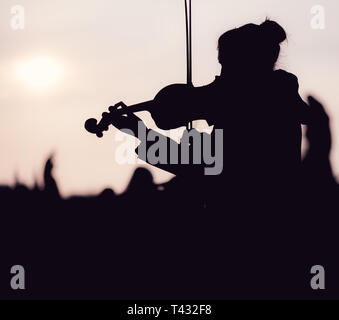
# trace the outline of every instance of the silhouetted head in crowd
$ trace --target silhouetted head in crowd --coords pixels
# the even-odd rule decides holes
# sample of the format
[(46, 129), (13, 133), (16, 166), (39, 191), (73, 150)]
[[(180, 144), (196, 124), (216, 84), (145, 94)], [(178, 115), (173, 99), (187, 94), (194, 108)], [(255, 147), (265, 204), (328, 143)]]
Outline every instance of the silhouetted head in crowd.
[(286, 33), (282, 27), (274, 21), (266, 20), (265, 22), (259, 25), (253, 24), (247, 24), (241, 27), (230, 30), (225, 33), (219, 38), (218, 45), (219, 54), (218, 58), (220, 63), (222, 66), (222, 76), (241, 74), (253, 72), (256, 73), (263, 73), (272, 72), (279, 56), (281, 43), (286, 40)]
[(138, 167), (135, 171), (131, 179), (127, 188), (127, 192), (134, 192), (141, 193), (146, 192), (150, 190), (155, 190), (156, 186), (154, 182), (153, 177), (151, 172), (145, 168), (141, 167)]

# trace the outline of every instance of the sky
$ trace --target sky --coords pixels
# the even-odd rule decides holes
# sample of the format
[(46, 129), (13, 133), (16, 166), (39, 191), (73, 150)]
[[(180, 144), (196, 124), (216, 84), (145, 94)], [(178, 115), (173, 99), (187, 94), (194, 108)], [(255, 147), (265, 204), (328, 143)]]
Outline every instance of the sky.
[[(112, 128), (101, 140), (83, 130), (83, 124), (88, 117), (99, 117), (110, 105), (123, 101), (128, 105), (152, 99), (160, 89), (171, 83), (185, 83), (186, 76), (184, 0), (0, 0), (0, 35), (1, 39), (0, 56), (0, 184), (13, 184), (16, 179), (31, 186), (35, 180), (42, 184), (42, 165), (50, 154), (54, 154), (56, 179), (63, 195), (96, 193), (108, 187), (119, 193), (124, 191), (137, 165), (150, 168), (157, 183), (166, 182), (172, 175), (144, 164), (118, 164), (115, 157), (119, 144), (116, 140), (117, 129)], [(302, 98), (311, 94), (323, 102), (330, 116), (334, 143), (331, 159), (335, 174), (339, 175), (339, 130), (339, 96), (336, 91), (339, 80), (339, 2), (332, 0), (193, 0), (193, 83), (197, 86), (212, 82), (220, 72), (220, 66), (217, 61), (217, 39), (223, 32), (246, 23), (261, 23), (267, 17), (280, 23), (287, 30), (288, 40), (283, 46), (277, 67), (293, 73), (298, 76)], [(310, 10), (317, 4), (323, 7), (325, 15), (324, 29), (314, 29), (314, 14)], [(14, 29), (12, 8), (19, 4), (24, 10), (24, 29)], [(149, 126), (155, 127), (148, 113), (139, 113)]]

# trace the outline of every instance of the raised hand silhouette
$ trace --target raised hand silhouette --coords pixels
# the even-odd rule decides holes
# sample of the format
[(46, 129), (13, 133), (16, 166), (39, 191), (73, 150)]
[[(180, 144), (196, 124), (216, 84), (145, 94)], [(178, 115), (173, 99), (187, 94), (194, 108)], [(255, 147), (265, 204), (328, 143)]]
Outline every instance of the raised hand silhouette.
[(53, 166), (54, 168), (53, 161), (53, 155), (51, 155), (47, 160), (45, 165), (44, 174), (44, 190), (46, 194), (47, 195), (52, 198), (59, 198), (60, 196), (56, 181), (55, 180), (53, 176)]

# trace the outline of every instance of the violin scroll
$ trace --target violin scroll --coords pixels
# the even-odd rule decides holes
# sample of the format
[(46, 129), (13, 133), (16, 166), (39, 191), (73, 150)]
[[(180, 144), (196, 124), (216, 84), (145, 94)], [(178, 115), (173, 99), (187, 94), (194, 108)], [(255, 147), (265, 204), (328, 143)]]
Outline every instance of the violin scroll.
[(96, 119), (92, 118), (88, 119), (85, 123), (85, 129), (89, 132), (95, 134), (100, 138), (103, 137), (103, 133), (104, 131), (108, 131), (109, 127), (109, 126), (112, 122), (112, 116), (113, 116), (111, 112), (109, 113), (105, 112), (102, 114), (102, 118), (98, 124), (98, 121)]
[[(113, 124), (114, 118), (115, 117), (119, 114), (123, 114), (127, 112), (126, 105), (122, 102), (120, 102), (115, 105), (108, 108), (109, 112), (106, 112), (102, 113), (102, 117), (98, 124), (98, 122), (96, 119), (92, 118), (88, 119), (85, 123), (85, 129), (89, 132), (93, 134), (96, 134), (99, 138), (103, 137), (103, 132), (109, 130), (109, 125)], [(144, 107), (145, 102), (137, 105), (136, 106), (140, 108), (144, 108)], [(136, 111), (138, 111), (138, 108), (135, 108)]]
[(101, 138), (103, 136), (102, 132), (99, 131), (98, 126), (97, 120), (93, 118), (89, 118), (85, 123), (85, 129), (89, 132), (97, 135), (97, 137)]

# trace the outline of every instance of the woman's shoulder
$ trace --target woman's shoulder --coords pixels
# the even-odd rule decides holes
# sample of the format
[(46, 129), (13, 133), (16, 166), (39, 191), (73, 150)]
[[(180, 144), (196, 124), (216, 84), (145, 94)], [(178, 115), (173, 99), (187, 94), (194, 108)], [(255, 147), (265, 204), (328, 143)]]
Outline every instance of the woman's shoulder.
[(293, 89), (298, 90), (299, 86), (298, 79), (295, 75), (291, 73), (281, 69), (277, 70), (276, 69), (273, 73), (273, 76), (276, 83), (280, 85), (289, 89)]

